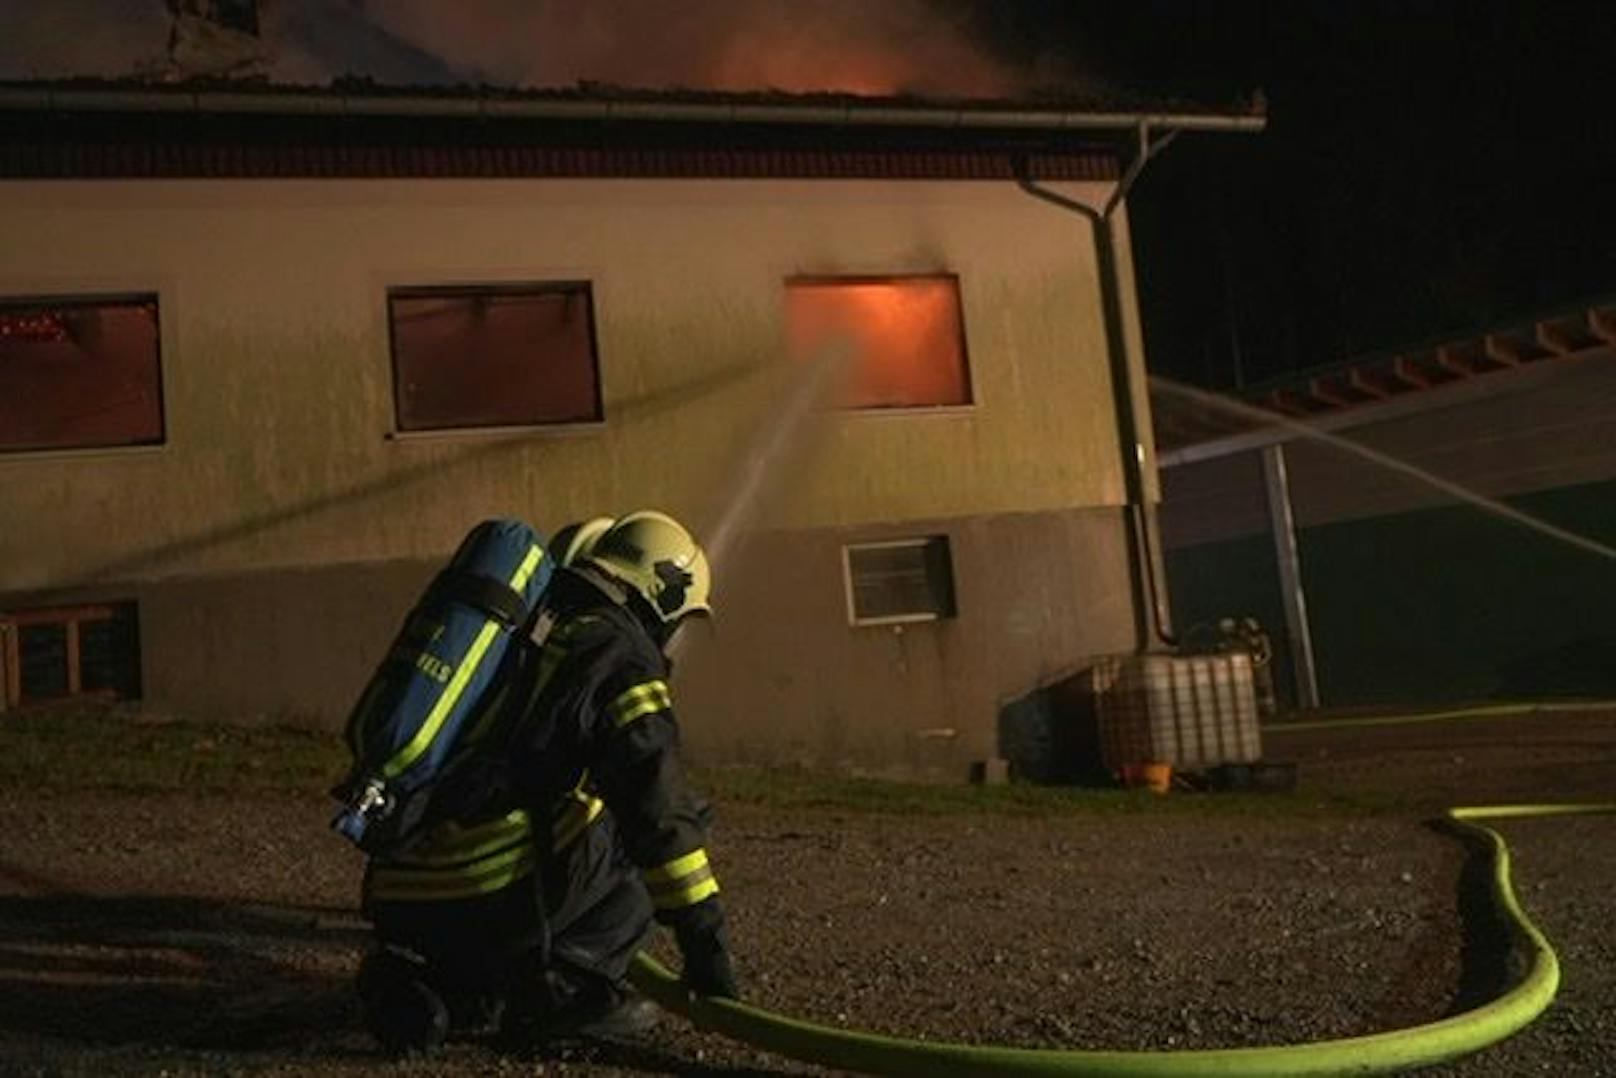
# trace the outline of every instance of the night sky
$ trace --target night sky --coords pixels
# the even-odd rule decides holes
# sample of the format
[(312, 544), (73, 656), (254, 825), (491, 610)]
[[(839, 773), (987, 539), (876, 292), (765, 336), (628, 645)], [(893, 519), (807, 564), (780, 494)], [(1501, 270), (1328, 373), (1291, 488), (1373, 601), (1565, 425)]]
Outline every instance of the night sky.
[[(1256, 137), (1187, 135), (1150, 165), (1131, 203), (1151, 364), (1157, 372), (1220, 388), (1257, 383), (1303, 369), (1616, 295), (1616, 248), (1603, 232), (1616, 198), (1616, 5), (1459, 0), (1214, 2), (1210, 0), (1135, 0), (1126, 16), (1063, 2), (1016, 4), (1018, 21), (1042, 8), (1049, 40), (1105, 41), (1099, 60), (1112, 81), (1218, 102), (1260, 87), (1269, 101), (1270, 131)], [(1004, 34), (1029, 34), (1025, 21)]]

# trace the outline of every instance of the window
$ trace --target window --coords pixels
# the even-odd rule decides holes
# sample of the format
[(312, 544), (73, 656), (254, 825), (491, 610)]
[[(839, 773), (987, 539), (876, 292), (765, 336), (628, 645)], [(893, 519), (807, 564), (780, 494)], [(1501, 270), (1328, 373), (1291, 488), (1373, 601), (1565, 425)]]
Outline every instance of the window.
[(156, 296), (0, 300), (0, 452), (138, 445), (162, 443), (164, 432), (159, 355), (158, 312)]
[(841, 407), (859, 409), (914, 408), (970, 405), (972, 399), (957, 277), (950, 275), (878, 278), (800, 278), (787, 281), (787, 328), (791, 352), (801, 360), (823, 359), (846, 350), (850, 353), (839, 399)]
[(591, 422), (602, 419), (590, 285), (576, 282), (479, 287), (393, 289), (388, 294), (398, 431), (413, 431)]
[(954, 588), (949, 545), (946, 535), (844, 546), (844, 556), (850, 620), (854, 625), (887, 624), (949, 618), (955, 615)]
[(26, 704), (71, 697), (90, 696), (130, 700), (140, 696), (140, 666), (136, 604), (124, 602), (94, 606), (30, 610), (0, 615), (0, 685), (6, 705)]

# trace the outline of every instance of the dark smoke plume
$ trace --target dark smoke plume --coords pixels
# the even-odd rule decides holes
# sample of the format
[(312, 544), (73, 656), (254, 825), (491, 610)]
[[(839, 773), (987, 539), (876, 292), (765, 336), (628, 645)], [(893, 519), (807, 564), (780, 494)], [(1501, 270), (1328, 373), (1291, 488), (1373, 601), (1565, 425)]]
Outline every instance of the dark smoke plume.
[[(254, 71), (277, 83), (319, 84), (355, 76), (390, 85), (482, 84), (517, 88), (560, 88), (591, 82), (650, 89), (826, 91), (956, 97), (1014, 97), (1028, 88), (1033, 77), (984, 48), (973, 34), (966, 0), (431, 0), (258, 0), (254, 13), (260, 51)], [(165, 78), (185, 76), (173, 68), (175, 4), (160, 0), (59, 0), (48, 5), (0, 0), (12, 33), (0, 45), (0, 78), (149, 77), (166, 63)], [(195, 29), (212, 30), (202, 13), (220, 6), (199, 1), (178, 4)], [(244, 0), (230, 0), (229, 11), (251, 6)]]

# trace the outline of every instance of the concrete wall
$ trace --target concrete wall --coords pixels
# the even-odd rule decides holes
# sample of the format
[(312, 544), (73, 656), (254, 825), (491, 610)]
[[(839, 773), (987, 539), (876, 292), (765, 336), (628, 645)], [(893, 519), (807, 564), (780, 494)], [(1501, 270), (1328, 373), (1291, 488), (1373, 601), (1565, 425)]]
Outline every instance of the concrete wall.
[[(762, 484), (768, 492), (747, 524), (796, 539), (759, 541), (782, 557), (754, 579), (774, 587), (798, 545), (823, 560), (841, 535), (953, 523), (980, 539), (958, 545), (955, 558), (993, 561), (984, 551), (1025, 528), (981, 521), (1068, 521), (1028, 550), (1055, 562), (1023, 576), (1068, 589), (1053, 601), (1072, 622), (1048, 637), (1064, 649), (1125, 650), (1129, 612), (1111, 609), (1126, 580), (1110, 511), (1124, 500), (1091, 244), (1085, 224), (1004, 184), (955, 182), (578, 180), (428, 181), (141, 181), (8, 182), (0, 209), (0, 295), (154, 291), (160, 296), (167, 441), (161, 448), (0, 455), (0, 604), (139, 593), (148, 697), (187, 708), (333, 719), (416, 585), (477, 518), (517, 514), (547, 528), (580, 516), (659, 504), (710, 532), (726, 514), (791, 385), (781, 354), (783, 282), (790, 275), (955, 272), (960, 281), (975, 404), (964, 409), (822, 416)], [(394, 434), (385, 301), (387, 287), (548, 279), (592, 281), (606, 423), (540, 430), (428, 435)], [(855, 697), (882, 712), (905, 677), (893, 663), (844, 651), (877, 634), (852, 631), (842, 618), (813, 664), (866, 663), (856, 694), (797, 683), (813, 696), (774, 742), (831, 758), (822, 718), (833, 705), (857, 731)], [(745, 570), (719, 582), (738, 612), (726, 625), (751, 642), (753, 618), (788, 625), (805, 610), (751, 606)], [(760, 751), (749, 697), (713, 729), (737, 756)], [(956, 638), (1012, 617), (1007, 599), (967, 605), (964, 568)], [(902, 738), (856, 736), (849, 756), (897, 758)], [(723, 708), (692, 656), (692, 691), (711, 712)], [(1042, 642), (1003, 668), (1018, 673), (1052, 660)], [(1060, 185), (1073, 196), (1101, 200), (1104, 186)]]
[[(996, 755), (998, 713), (1010, 699), (1070, 671), (1085, 657), (1122, 648), (1131, 619), (1122, 518), (1118, 509), (967, 517), (869, 526), (761, 531), (748, 537), (720, 576), (717, 621), (691, 627), (677, 654), (676, 695), (691, 752), (701, 760), (965, 776), (971, 762)], [(440, 566), (436, 559), (170, 578), (136, 586), (147, 669), (146, 696), (158, 710), (229, 716), (239, 721), (326, 725), (347, 710), (396, 630), (411, 600)], [(855, 627), (848, 623), (842, 545), (927, 534), (950, 537), (958, 616), (933, 622)]]
[[(996, 756), (999, 710), (1012, 699), (1071, 670), (1089, 656), (1128, 648), (1132, 619), (1123, 518), (1119, 509), (1089, 509), (1058, 512), (984, 515), (883, 525), (763, 532), (741, 549), (727, 582), (731, 599), (708, 636), (702, 626), (693, 629), (677, 684), (692, 749), (710, 758), (759, 763), (936, 772), (964, 778), (970, 761)], [(842, 544), (939, 533), (950, 538), (958, 617), (896, 626), (850, 626), (843, 582)]]

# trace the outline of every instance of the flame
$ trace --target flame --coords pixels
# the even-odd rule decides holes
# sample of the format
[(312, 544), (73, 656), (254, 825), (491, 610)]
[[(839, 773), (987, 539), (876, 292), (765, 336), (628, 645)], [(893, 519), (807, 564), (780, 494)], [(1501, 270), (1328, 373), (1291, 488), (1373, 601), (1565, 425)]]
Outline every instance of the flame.
[(842, 92), (876, 97), (912, 91), (971, 97), (1000, 97), (1010, 95), (1014, 79), (1003, 68), (983, 56), (964, 39), (945, 35), (923, 36), (909, 46), (877, 37), (862, 37), (856, 28), (830, 24), (811, 35), (780, 27), (742, 30), (729, 39), (703, 71), (692, 72), (692, 83), (706, 88), (739, 91), (769, 88), (791, 92)]
[(790, 353), (800, 359), (812, 357), (838, 338), (847, 342), (853, 354), (839, 400), (844, 407), (905, 407), (967, 404), (971, 400), (956, 281), (948, 276), (870, 281), (794, 281), (788, 289), (787, 328)]
[(556, 87), (591, 81), (645, 89), (833, 91), (877, 96), (905, 92), (945, 96), (1012, 96), (1024, 80), (1022, 75), (988, 54), (971, 39), (960, 19), (929, 0), (820, 0), (810, 5), (797, 0), (688, 0), (673, 6), (661, 0), (486, 0), (476, 5), (452, 5), (422, 0), (368, 0), (362, 11), (391, 40), (432, 54), (469, 80), (523, 87)]

